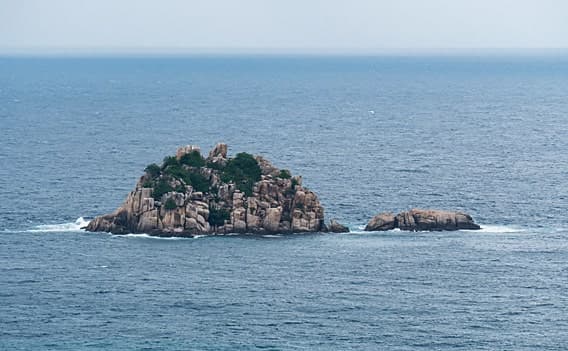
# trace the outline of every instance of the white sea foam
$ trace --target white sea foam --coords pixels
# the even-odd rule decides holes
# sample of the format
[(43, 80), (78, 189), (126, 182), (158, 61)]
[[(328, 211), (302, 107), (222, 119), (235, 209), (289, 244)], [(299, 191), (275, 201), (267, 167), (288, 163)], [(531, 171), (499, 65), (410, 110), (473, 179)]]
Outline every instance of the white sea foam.
[(84, 217), (80, 217), (73, 222), (55, 224), (39, 225), (31, 229), (25, 231), (27, 232), (80, 232), (85, 230), (80, 228), (82, 228), (88, 225), (90, 221), (83, 218)]
[[(62, 223), (58, 224), (54, 224), (38, 225), (31, 229), (20, 231), (14, 231), (10, 230), (10, 232), (27, 232), (31, 233), (66, 232), (83, 232), (86, 230), (82, 229), (89, 224), (90, 220), (88, 220), (83, 217), (80, 217), (73, 222)], [(168, 240), (172, 240), (187, 239), (183, 237), (164, 237), (152, 236), (148, 234), (126, 234), (124, 235), (112, 235), (116, 238), (122, 237), (141, 238), (146, 238)], [(197, 235), (192, 238), (200, 238), (208, 235)], [(187, 237), (188, 240), (192, 237)]]
[[(91, 222), (83, 217), (80, 217), (73, 222), (69, 222), (65, 223), (40, 225), (36, 226), (32, 229), (25, 230), (24, 232), (40, 233), (43, 232), (83, 232), (83, 228)], [(465, 232), (490, 233), (520, 233), (526, 231), (520, 227), (499, 225), (481, 225), (481, 230), (461, 230)], [(146, 238), (171, 240), (186, 239), (183, 237), (163, 237), (153, 236), (146, 234), (126, 234), (115, 236), (118, 237)], [(372, 232), (364, 231), (365, 225), (358, 225), (350, 227), (351, 231), (350, 234), (359, 234), (378, 233), (380, 232)], [(196, 235), (192, 237), (195, 239), (206, 237), (209, 235)], [(400, 232), (399, 227), (385, 232)], [(262, 235), (267, 238), (276, 237), (281, 237), (276, 235)], [(240, 235), (237, 233), (230, 233), (225, 236)], [(381, 233), (386, 233), (381, 231)]]
[[(512, 226), (496, 225), (481, 225), (481, 230), (459, 230), (465, 232), (490, 233), (520, 233), (526, 231), (519, 227)], [(401, 232), (400, 228), (396, 228), (392, 230), (386, 231), (364, 231), (365, 226), (361, 225), (355, 227), (351, 229), (351, 234), (359, 234), (378, 233)], [(417, 231), (421, 233), (429, 233), (429, 231)]]
[(112, 237), (114, 238), (153, 238), (153, 237), (147, 234), (125, 234), (123, 235), (116, 235)]
[(515, 233), (524, 232), (524, 229), (517, 227), (512, 226), (494, 225), (481, 225), (481, 229), (480, 230), (476, 230), (473, 232), (492, 233)]
[(149, 239), (168, 240), (176, 240), (187, 239), (191, 239), (191, 237), (165, 237), (155, 236), (143, 233), (141, 234), (129, 234), (117, 235), (113, 235), (113, 238), (145, 238)]

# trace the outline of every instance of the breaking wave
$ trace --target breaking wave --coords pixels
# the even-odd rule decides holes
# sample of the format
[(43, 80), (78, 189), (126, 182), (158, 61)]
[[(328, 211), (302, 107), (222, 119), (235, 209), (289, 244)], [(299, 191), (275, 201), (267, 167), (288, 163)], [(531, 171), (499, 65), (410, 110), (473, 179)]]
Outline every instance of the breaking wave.
[(41, 225), (36, 226), (32, 229), (26, 230), (26, 232), (81, 232), (85, 229), (80, 229), (88, 225), (90, 221), (85, 219), (84, 217), (80, 217), (73, 222), (57, 224), (53, 224)]
[(116, 238), (141, 238), (148, 239), (169, 240), (175, 240), (190, 239), (194, 239), (190, 237), (169, 236), (158, 236), (146, 234), (122, 234), (120, 235), (114, 235), (111, 237)]
[(480, 230), (476, 230), (476, 232), (497, 233), (515, 233), (524, 232), (524, 229), (517, 227), (510, 226), (496, 225), (481, 225), (481, 229)]
[(205, 237), (208, 235), (198, 235), (191, 237), (170, 237), (156, 236), (143, 233), (139, 234), (130, 234), (112, 235), (113, 238), (144, 238), (148, 239), (169, 240), (178, 240), (191, 239), (195, 239), (203, 237)]

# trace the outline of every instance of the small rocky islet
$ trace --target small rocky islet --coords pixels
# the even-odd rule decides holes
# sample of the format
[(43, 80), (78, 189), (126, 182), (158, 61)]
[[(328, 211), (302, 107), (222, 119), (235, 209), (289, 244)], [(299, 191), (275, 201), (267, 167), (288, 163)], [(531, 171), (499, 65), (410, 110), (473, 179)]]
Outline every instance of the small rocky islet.
[[(246, 153), (240, 153), (228, 158), (228, 145), (219, 142), (209, 153), (207, 158), (203, 157), (199, 146), (189, 145), (178, 148), (175, 156), (166, 156), (161, 165), (153, 164), (147, 166), (144, 174), (139, 179), (134, 190), (130, 192), (123, 204), (112, 213), (96, 217), (84, 228), (88, 231), (118, 234), (141, 233), (157, 236), (170, 236), (188, 237), (207, 234), (218, 235), (233, 233), (261, 234), (326, 232), (343, 233), (350, 229), (333, 219), (326, 225), (324, 217), (324, 209), (315, 193), (302, 185), (302, 177), (292, 175), (289, 170), (277, 168), (264, 158)], [(442, 230), (481, 229), (469, 215), (459, 212), (414, 209), (397, 215), (382, 213), (372, 218), (365, 228), (366, 232), (396, 229), (415, 231), (422, 230)]]
[(391, 213), (380, 213), (375, 216), (369, 221), (364, 230), (367, 231), (384, 231), (396, 229), (407, 231), (444, 231), (467, 230), (478, 230), (482, 228), (475, 223), (470, 215), (462, 212), (456, 212), (436, 210), (412, 209), (409, 211), (405, 211), (395, 215)]
[(206, 159), (198, 146), (190, 145), (179, 148), (174, 156), (166, 157), (161, 165), (153, 164), (146, 167), (145, 173), (138, 181), (135, 188), (127, 197), (123, 205), (113, 213), (97, 217), (87, 225), (86, 230), (110, 232), (114, 234), (143, 233), (160, 236), (189, 236), (205, 234), (250, 233), (294, 233), (327, 231), (324, 221), (324, 210), (316, 194), (303, 186), (301, 176), (294, 176), (287, 170), (275, 168), (266, 158), (239, 152), (235, 157), (227, 157), (228, 145), (220, 143), (213, 148)]

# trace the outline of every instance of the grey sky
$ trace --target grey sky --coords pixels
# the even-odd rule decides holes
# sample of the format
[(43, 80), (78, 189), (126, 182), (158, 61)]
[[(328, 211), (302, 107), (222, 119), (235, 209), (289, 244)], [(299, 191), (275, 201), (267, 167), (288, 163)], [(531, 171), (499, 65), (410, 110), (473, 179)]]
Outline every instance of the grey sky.
[(305, 51), (362, 52), (392, 49), (479, 48), (568, 48), (568, 0), (292, 0), (86, 0), (0, 0), (0, 52), (50, 51), (55, 52), (64, 49), (92, 52), (133, 51), (163, 52), (172, 51)]

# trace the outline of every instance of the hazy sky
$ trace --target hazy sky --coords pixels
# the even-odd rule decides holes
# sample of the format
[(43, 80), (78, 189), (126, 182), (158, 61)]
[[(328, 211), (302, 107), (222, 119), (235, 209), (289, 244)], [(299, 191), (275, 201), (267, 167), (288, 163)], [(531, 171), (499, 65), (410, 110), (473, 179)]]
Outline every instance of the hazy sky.
[(162, 52), (169, 51), (310, 51), (362, 52), (389, 49), (487, 48), (568, 48), (568, 0), (317, 0), (44, 0), (0, 0), (0, 52), (19, 52), (26, 51), (55, 52), (66, 49), (91, 52), (134, 51)]

